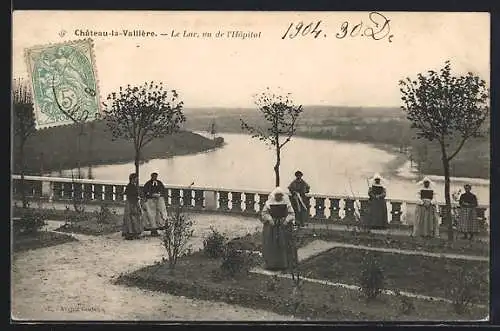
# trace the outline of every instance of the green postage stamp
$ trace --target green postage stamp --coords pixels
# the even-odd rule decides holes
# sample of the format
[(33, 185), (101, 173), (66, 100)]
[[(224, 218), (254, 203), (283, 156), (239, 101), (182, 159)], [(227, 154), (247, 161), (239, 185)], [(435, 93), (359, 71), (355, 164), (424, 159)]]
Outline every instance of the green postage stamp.
[(44, 128), (53, 126), (84, 122), (95, 119), (99, 112), (100, 105), (93, 52), (93, 44), (90, 39), (82, 40), (30, 48), (26, 50), (27, 65), (32, 85), (36, 128)]

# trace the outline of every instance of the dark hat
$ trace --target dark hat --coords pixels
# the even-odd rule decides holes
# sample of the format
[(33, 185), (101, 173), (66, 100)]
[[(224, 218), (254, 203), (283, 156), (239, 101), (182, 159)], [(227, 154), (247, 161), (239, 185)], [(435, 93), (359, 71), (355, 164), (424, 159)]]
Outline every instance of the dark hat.
[(151, 176), (158, 176), (158, 173), (157, 172), (153, 172), (152, 174), (151, 172)]
[(303, 176), (303, 173), (299, 170), (298, 169), (295, 173), (295, 177)]

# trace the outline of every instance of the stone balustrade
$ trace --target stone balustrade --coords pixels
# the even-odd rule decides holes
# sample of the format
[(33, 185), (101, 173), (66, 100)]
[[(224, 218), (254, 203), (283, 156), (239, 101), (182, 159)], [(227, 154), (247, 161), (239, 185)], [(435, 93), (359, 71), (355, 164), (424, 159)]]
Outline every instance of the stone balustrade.
[[(25, 193), (27, 198), (31, 200), (41, 200), (59, 202), (79, 200), (89, 204), (94, 203), (123, 204), (126, 198), (124, 192), (127, 183), (110, 181), (50, 177), (32, 176), (25, 176)], [(262, 208), (269, 192), (198, 187), (193, 186), (185, 187), (167, 185), (167, 205), (182, 205), (185, 209), (210, 212), (235, 213), (247, 215), (257, 215)], [(309, 207), (309, 213), (313, 222), (346, 224), (352, 225), (356, 224), (359, 217), (363, 217), (367, 214), (368, 197), (328, 196), (315, 194), (311, 194), (306, 198), (306, 203)], [(387, 200), (389, 222), (396, 225), (401, 224), (411, 224), (417, 201)], [(12, 175), (12, 181), (13, 195), (15, 199), (20, 199), (20, 175)], [(488, 224), (489, 206), (480, 205), (478, 209), (478, 217), (484, 224)], [(441, 218), (445, 209), (443, 205), (439, 207)]]

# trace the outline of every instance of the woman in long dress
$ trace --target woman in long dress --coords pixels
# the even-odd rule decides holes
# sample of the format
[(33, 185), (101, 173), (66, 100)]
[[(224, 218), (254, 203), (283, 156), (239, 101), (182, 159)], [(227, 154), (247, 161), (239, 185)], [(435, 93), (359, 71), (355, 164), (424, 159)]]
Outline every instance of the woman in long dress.
[(304, 226), (307, 221), (309, 217), (309, 210), (308, 203), (306, 198), (306, 194), (310, 192), (310, 187), (308, 183), (303, 179), (303, 174), (299, 169), (295, 174), (296, 179), (289, 184), (288, 188), (292, 196), (291, 201), (295, 214), (295, 219), (298, 226)]
[(429, 178), (426, 177), (417, 184), (419, 187), (417, 194), (419, 200), (415, 212), (415, 219), (413, 229), (413, 236), (418, 237), (435, 238), (439, 237), (439, 220), (437, 212), (436, 194), (433, 183)]
[(136, 173), (129, 174), (129, 182), (125, 189), (126, 201), (123, 222), (122, 235), (128, 240), (141, 238), (140, 237), (143, 231), (143, 225), (141, 216), (142, 212), (139, 202), (138, 177)]
[(458, 231), (463, 234), (463, 239), (468, 239), (472, 241), (473, 235), (480, 232), (480, 226), (479, 222), (477, 218), (477, 209), (478, 203), (476, 195), (471, 192), (471, 185), (467, 184), (464, 186), (465, 192), (459, 197), (459, 205), (460, 207), (458, 223)]
[(265, 263), (265, 268), (269, 270), (287, 270), (293, 268), (297, 262), (297, 250), (293, 236), (294, 212), (289, 198), (284, 189), (277, 187), (270, 193), (261, 213), (261, 220), (263, 224), (262, 252)]
[(370, 182), (370, 186), (368, 192), (369, 199), (368, 204), (368, 212), (364, 222), (366, 227), (370, 229), (384, 229), (388, 227), (388, 217), (387, 204), (385, 199), (386, 197), (386, 189), (382, 183), (382, 178), (377, 172), (373, 177)]

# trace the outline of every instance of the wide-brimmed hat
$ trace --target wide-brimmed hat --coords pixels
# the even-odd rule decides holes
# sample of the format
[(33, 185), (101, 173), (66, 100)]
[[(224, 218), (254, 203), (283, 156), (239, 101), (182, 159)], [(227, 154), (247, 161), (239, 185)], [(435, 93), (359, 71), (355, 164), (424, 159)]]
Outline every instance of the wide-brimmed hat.
[(370, 184), (370, 185), (374, 185), (376, 180), (380, 180), (380, 184), (383, 184), (381, 183), (386, 181), (385, 180), (379, 173), (375, 173), (371, 179), (369, 180)]
[(433, 187), (434, 186), (434, 182), (427, 177), (427, 176), (425, 177), (420, 181), (416, 183), (418, 184), (416, 185), (420, 186), (424, 186), (424, 183), (427, 182), (429, 183), (429, 187)]

